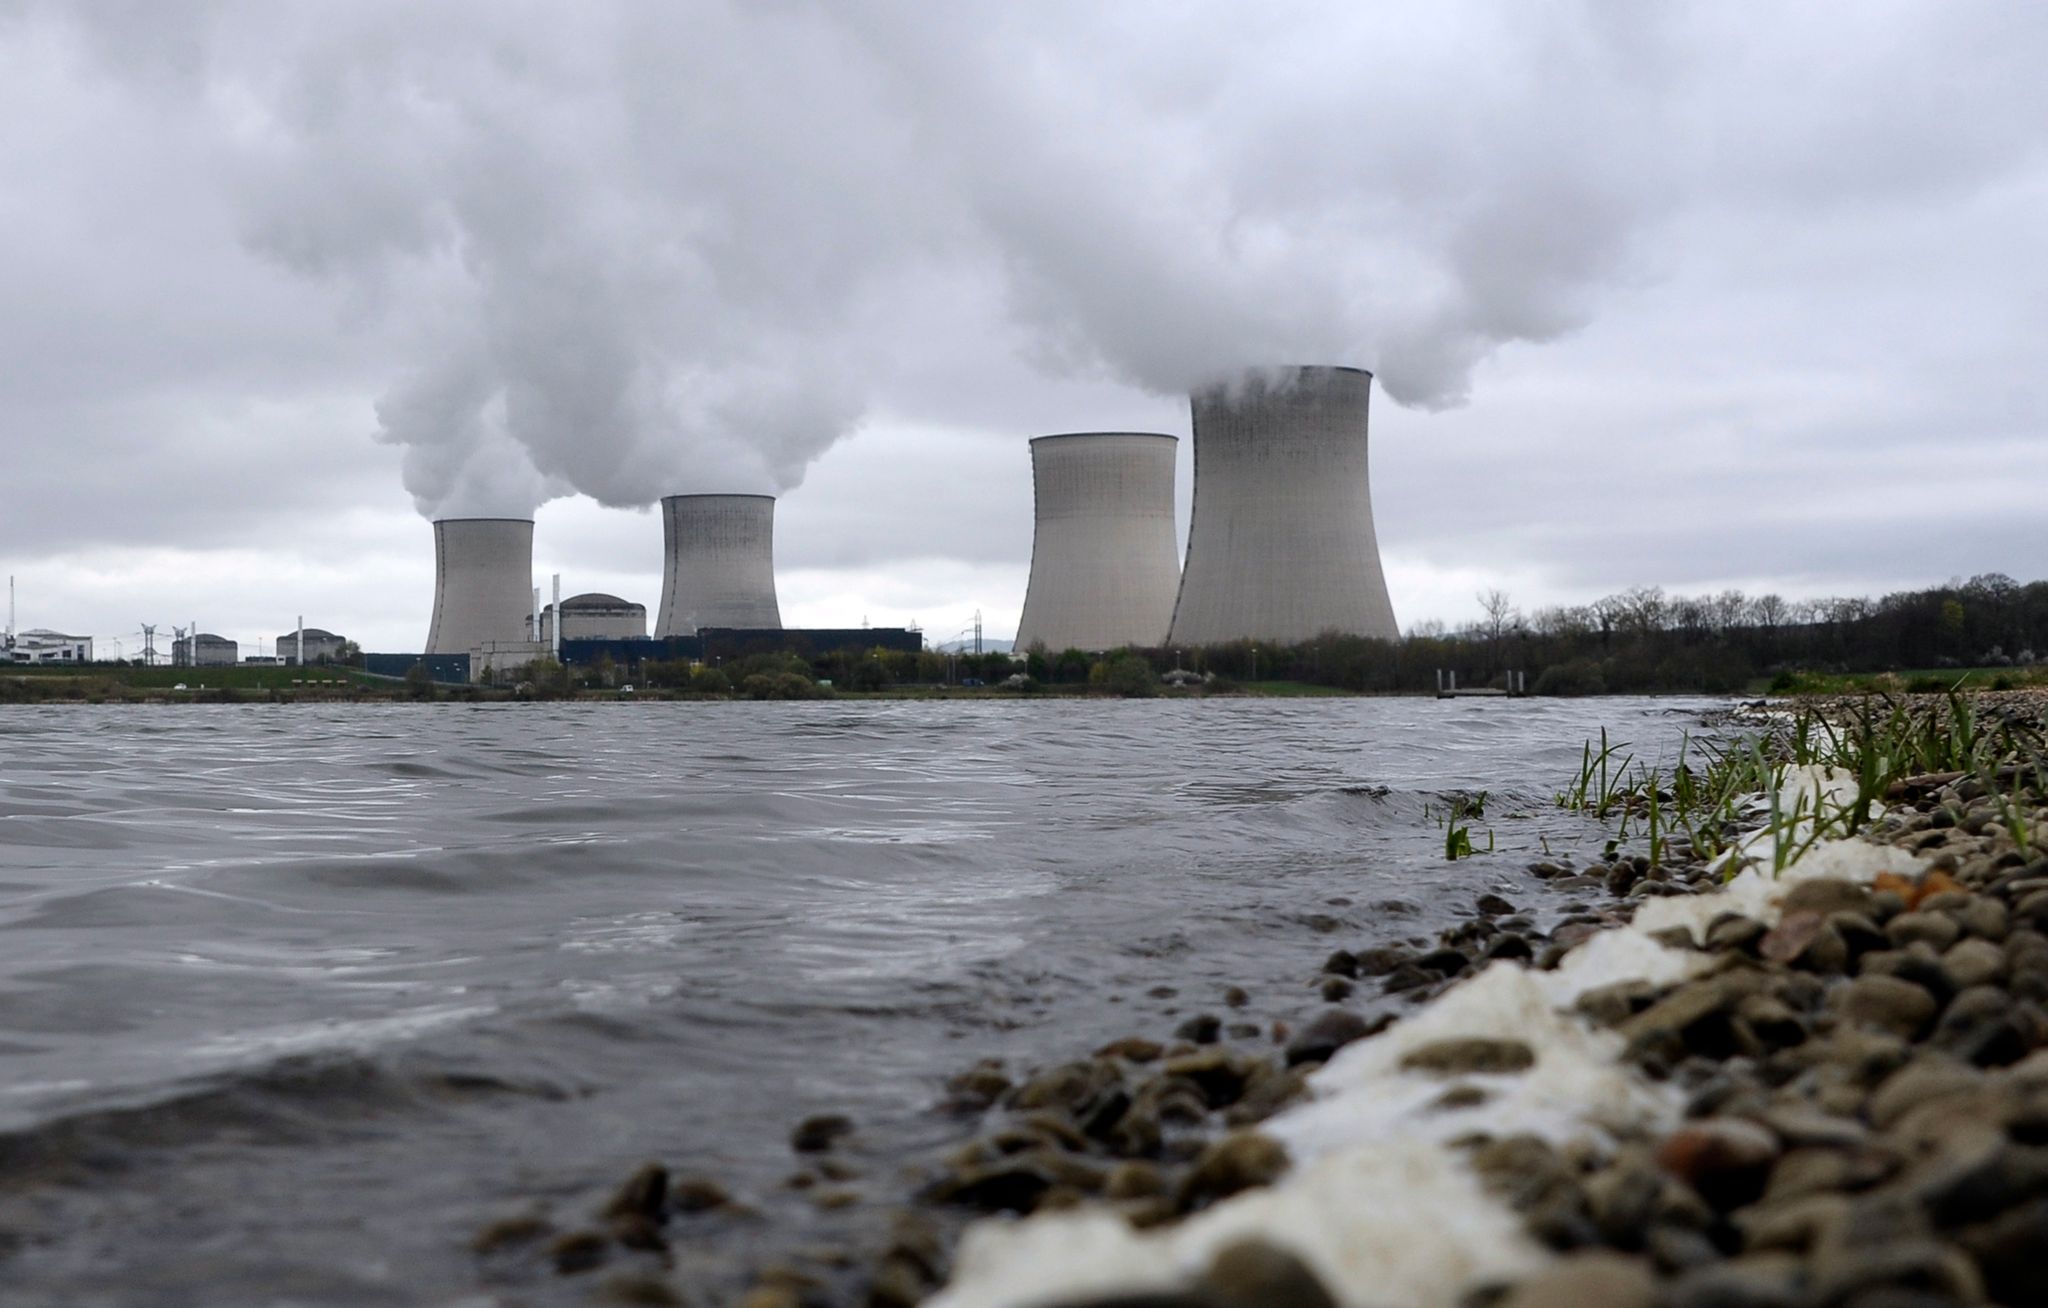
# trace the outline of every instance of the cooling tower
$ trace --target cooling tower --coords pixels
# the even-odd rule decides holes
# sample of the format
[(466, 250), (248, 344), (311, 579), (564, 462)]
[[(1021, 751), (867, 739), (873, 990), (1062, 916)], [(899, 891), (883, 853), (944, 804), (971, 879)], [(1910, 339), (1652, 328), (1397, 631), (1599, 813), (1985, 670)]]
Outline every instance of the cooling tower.
[(434, 521), (437, 564), (435, 602), (426, 652), (430, 654), (466, 654), (488, 642), (529, 641), (533, 521), (524, 519), (470, 518)]
[(1305, 641), (1327, 631), (1389, 639), (1399, 636), (1381, 566), (1371, 510), (1367, 457), (1370, 372), (1342, 367), (1301, 367), (1249, 373), (1233, 384), (1210, 388), (1193, 395), (1194, 493), (1186, 560), (1171, 629), (1172, 644), (1194, 646), (1248, 639), (1287, 644)]
[(1014, 648), (1105, 650), (1125, 646), (1154, 648), (1164, 644), (1172, 618), (1180, 575), (1174, 513), (1175, 437), (1150, 433), (1073, 433), (1032, 439), (1035, 521), (1031, 569)]
[(663, 590), (655, 635), (659, 637), (694, 635), (701, 627), (776, 629), (781, 627), (774, 579), (772, 545), (775, 498), (763, 495), (677, 495), (663, 498), (665, 557)]

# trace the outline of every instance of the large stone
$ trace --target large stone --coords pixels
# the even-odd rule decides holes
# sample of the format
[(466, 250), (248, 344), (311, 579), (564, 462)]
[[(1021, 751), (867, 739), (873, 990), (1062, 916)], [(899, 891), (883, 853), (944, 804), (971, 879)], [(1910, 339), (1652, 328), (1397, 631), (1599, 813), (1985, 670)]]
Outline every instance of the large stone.
[(1229, 1133), (1205, 1147), (1183, 1181), (1179, 1197), (1183, 1207), (1193, 1210), (1247, 1189), (1270, 1184), (1286, 1172), (1290, 1162), (1285, 1147), (1271, 1137), (1248, 1129)]
[(2033, 1047), (2036, 1033), (2031, 1014), (2019, 1012), (2007, 992), (1993, 985), (1982, 985), (1960, 992), (1943, 1013), (1930, 1041), (1964, 1061), (1983, 1066), (2004, 1066), (2024, 1057)]
[(1796, 882), (1782, 899), (1782, 909), (1787, 914), (1804, 910), (1814, 911), (1823, 916), (1839, 911), (1867, 912), (1871, 895), (1869, 888), (1863, 884), (1839, 878), (1814, 878)]
[(1833, 1192), (1806, 1193), (1786, 1201), (1775, 1197), (1777, 1178), (1773, 1176), (1773, 1198), (1733, 1213), (1732, 1221), (1743, 1237), (1743, 1247), (1752, 1253), (1768, 1251), (1805, 1251), (1828, 1236), (1847, 1216), (1852, 1202), (1846, 1195)]
[(1804, 1308), (1804, 1269), (1800, 1259), (1781, 1253), (1754, 1253), (1735, 1259), (1701, 1266), (1680, 1275), (1665, 1288), (1662, 1308)]
[(1366, 1019), (1347, 1009), (1330, 1008), (1324, 1010), (1301, 1029), (1287, 1044), (1285, 1054), (1288, 1065), (1325, 1061), (1340, 1048), (1372, 1033), (1374, 1028)]
[(1636, 1058), (1655, 1053), (1665, 1057), (1690, 1053), (1722, 1058), (1739, 1049), (1731, 1019), (1733, 1009), (1742, 999), (1764, 988), (1764, 974), (1749, 969), (1716, 975), (1682, 985), (1652, 1005), (1619, 1024), (1618, 1029)]
[(1989, 939), (1971, 938), (1956, 943), (1943, 954), (1941, 962), (1943, 967), (1959, 989), (1996, 983), (2004, 978), (2007, 972), (2007, 961), (2004, 951)]
[(1922, 911), (1911, 911), (1894, 916), (1884, 927), (1885, 933), (1895, 946), (1904, 947), (1917, 942), (1927, 944), (1939, 952), (1955, 942), (1961, 933), (1961, 929), (1953, 919), (1938, 913)]
[(1911, 1111), (1925, 1104), (1939, 1100), (1972, 1096), (1984, 1085), (1985, 1074), (1975, 1068), (1940, 1055), (1924, 1055), (1895, 1072), (1879, 1086), (1869, 1101), (1867, 1115), (1874, 1126), (1883, 1129), (1890, 1127)]
[(1740, 1119), (1724, 1118), (1700, 1122), (1670, 1134), (1659, 1146), (1656, 1159), (1663, 1169), (1688, 1184), (1713, 1207), (1725, 1211), (1750, 1202), (1761, 1193), (1771, 1167), (1780, 1154), (1780, 1142), (1770, 1130)]
[(1605, 1308), (1653, 1308), (1658, 1299), (1656, 1280), (1647, 1261), (1603, 1252), (1571, 1254), (1511, 1289), (1498, 1303), (1498, 1308)]
[(1836, 987), (1828, 996), (1827, 1009), (1843, 1020), (1874, 1027), (1909, 1039), (1915, 1039), (1934, 1018), (1937, 1008), (1934, 997), (1921, 987), (1897, 978), (1879, 975), (1864, 975)]
[(1202, 1281), (1218, 1302), (1218, 1308), (1336, 1308), (1336, 1302), (1314, 1271), (1297, 1254), (1260, 1237), (1237, 1239), (1216, 1252)]
[(1910, 1180), (1910, 1188), (1938, 1226), (1954, 1227), (1987, 1221), (2026, 1201), (2048, 1195), (2048, 1148), (2014, 1144), (1994, 1129), (1987, 1128), (1951, 1142)]

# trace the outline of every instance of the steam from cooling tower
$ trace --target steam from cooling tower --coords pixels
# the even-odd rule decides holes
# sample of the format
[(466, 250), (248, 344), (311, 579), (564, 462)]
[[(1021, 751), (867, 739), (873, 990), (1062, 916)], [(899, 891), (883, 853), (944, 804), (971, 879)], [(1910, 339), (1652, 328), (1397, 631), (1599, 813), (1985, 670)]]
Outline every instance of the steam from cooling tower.
[[(1684, 67), (1683, 21), (1657, 10), (1620, 20), (1598, 6), (1410, 15), (1396, 44), (1373, 9), (1330, 5), (1310, 20), (1232, 3), (1129, 5), (589, 4), (545, 12), (483, 0), (430, 5), (152, 6), (141, 37), (133, 7), (80, 6), (35, 20), (70, 29), (131, 96), (152, 97), (211, 153), (243, 241), (262, 257), (334, 288), (336, 312), (358, 329), (378, 389), (377, 437), (402, 448), (405, 483), (427, 516), (529, 515), (546, 498), (580, 491), (608, 505), (647, 505), (672, 490), (787, 492), (822, 452), (873, 412), (930, 424), (976, 402), (933, 393), (1019, 352), (1043, 370), (1180, 394), (1250, 364), (1342, 357), (1372, 365), (1396, 402), (1434, 407), (1461, 401), (1475, 366), (1505, 342), (1546, 340), (1583, 324), (1626, 266), (1635, 235), (1692, 176), (1673, 141), (1685, 102), (1642, 95), (1666, 63)], [(1541, 95), (1521, 77), (1452, 78), (1481, 53), (1541, 70)]]

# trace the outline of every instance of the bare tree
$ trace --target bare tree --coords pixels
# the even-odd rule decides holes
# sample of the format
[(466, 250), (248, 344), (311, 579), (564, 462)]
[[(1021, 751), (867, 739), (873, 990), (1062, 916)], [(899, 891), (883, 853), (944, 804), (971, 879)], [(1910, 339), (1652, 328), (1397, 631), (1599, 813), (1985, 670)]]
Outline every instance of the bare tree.
[(1789, 615), (1789, 607), (1783, 598), (1773, 593), (1756, 597), (1750, 604), (1750, 610), (1754, 624), (1773, 634), (1786, 620)]
[(1481, 628), (1491, 642), (1497, 644), (1519, 616), (1507, 594), (1499, 589), (1490, 589), (1477, 595), (1484, 614)]

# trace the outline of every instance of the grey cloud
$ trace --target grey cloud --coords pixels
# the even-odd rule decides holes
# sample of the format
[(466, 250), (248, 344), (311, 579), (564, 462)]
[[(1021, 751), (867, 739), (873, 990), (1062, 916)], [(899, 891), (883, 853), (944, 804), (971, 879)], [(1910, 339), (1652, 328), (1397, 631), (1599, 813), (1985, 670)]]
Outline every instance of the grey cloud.
[[(413, 499), (423, 511), (524, 512), (554, 496), (632, 507), (677, 490), (782, 489), (791, 566), (917, 570), (938, 556), (990, 571), (1029, 557), (1028, 435), (1132, 425), (1185, 433), (1185, 389), (1246, 364), (1348, 361), (1377, 371), (1373, 478), (1384, 548), (1447, 576), (1511, 567), (1560, 593), (1761, 574), (1837, 591), (1990, 569), (2048, 575), (2048, 539), (1986, 488), (2048, 477), (2036, 352), (2048, 322), (2046, 15), (2009, 5), (1528, 5), (705, 3), (696, 6), (221, 2), (0, 6), (0, 187), (23, 200), (0, 212), (0, 413), (17, 507), (0, 518), (0, 553), (39, 560), (96, 542), (278, 539), (279, 525)], [(614, 538), (646, 541), (641, 568), (658, 565), (658, 525), (543, 513), (541, 551), (593, 565)], [(592, 534), (553, 543), (551, 519)]]

